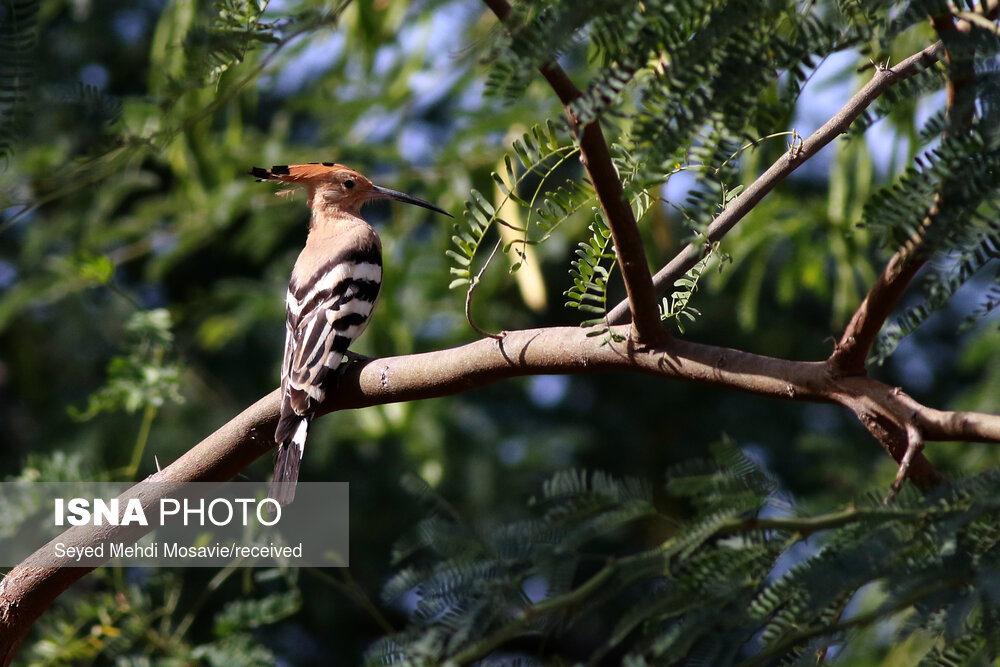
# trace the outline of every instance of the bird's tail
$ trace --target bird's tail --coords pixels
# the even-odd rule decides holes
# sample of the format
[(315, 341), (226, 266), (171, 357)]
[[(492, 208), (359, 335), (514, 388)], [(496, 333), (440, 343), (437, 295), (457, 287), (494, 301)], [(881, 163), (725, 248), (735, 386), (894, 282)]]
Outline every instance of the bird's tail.
[(302, 417), (298, 422), (290, 438), (286, 441), (279, 444), (275, 459), (274, 472), (268, 496), (283, 506), (290, 504), (294, 499), (296, 485), (299, 475), (301, 461), (308, 430), (309, 417)]

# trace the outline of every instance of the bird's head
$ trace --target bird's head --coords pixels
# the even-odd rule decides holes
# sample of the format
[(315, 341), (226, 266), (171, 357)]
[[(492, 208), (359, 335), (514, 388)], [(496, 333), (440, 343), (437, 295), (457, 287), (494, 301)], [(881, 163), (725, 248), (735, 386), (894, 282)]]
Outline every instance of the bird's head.
[(307, 190), (310, 208), (314, 210), (334, 210), (358, 216), (362, 205), (368, 201), (378, 199), (389, 199), (419, 206), (452, 217), (449, 213), (428, 202), (401, 192), (378, 186), (357, 171), (343, 165), (326, 162), (295, 165), (277, 165), (270, 168), (253, 167), (249, 173), (260, 181), (273, 180), (304, 186)]

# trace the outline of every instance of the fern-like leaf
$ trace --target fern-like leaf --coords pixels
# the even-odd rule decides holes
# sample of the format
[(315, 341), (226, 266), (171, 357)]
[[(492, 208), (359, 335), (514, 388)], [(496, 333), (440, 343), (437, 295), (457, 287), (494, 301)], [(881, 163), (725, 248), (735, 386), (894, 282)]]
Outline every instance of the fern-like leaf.
[(607, 291), (610, 274), (617, 262), (613, 247), (609, 249), (611, 242), (611, 232), (601, 212), (597, 213), (589, 228), (591, 235), (588, 240), (579, 244), (576, 254), (578, 258), (571, 263), (570, 275), (574, 284), (564, 293), (567, 298), (566, 306), (597, 317), (591, 317), (583, 322), (582, 326), (605, 325), (593, 334), (598, 335), (606, 332)]
[(6, 164), (12, 154), (19, 127), (19, 116), (25, 112), (24, 107), (34, 78), (33, 53), (38, 37), (38, 22), (39, 0), (4, 0), (0, 5), (0, 50), (4, 55), (0, 62), (0, 159)]
[[(475, 286), (478, 274), (473, 272), (474, 260), (489, 230), (496, 224), (507, 226), (522, 235), (521, 244), (538, 243), (546, 239), (554, 228), (574, 212), (580, 199), (585, 199), (588, 193), (569, 182), (548, 193), (538, 202), (548, 179), (577, 151), (573, 146), (564, 144), (555, 125), (550, 123), (543, 127), (538, 124), (512, 143), (513, 157), (509, 154), (504, 157), (504, 174), (491, 173), (491, 177), (502, 193), (502, 198), (495, 207), (480, 191), (472, 190), (470, 200), (466, 202), (464, 221), (456, 224), (452, 248), (446, 251), (454, 264), (449, 268), (452, 275), (451, 288), (465, 287), (471, 291)], [(500, 217), (498, 211), (509, 201), (529, 209), (529, 216), (524, 226), (519, 228)], [(537, 210), (538, 221), (545, 233), (542, 239), (529, 239), (530, 215)], [(518, 191), (530, 179), (538, 179), (534, 192), (529, 198), (522, 197)], [(504, 249), (510, 252), (513, 242)]]

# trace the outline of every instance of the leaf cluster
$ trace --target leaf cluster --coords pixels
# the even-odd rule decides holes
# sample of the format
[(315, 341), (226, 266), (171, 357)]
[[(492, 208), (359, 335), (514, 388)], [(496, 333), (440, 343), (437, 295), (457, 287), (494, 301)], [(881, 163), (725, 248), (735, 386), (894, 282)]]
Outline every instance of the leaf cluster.
[(38, 16), (40, 0), (4, 0), (0, 5), (0, 52), (5, 54), (0, 64), (0, 160), (7, 161), (13, 149), (13, 144), (18, 133), (21, 117), (26, 111), (25, 107), (34, 78), (34, 69), (32, 65), (32, 56), (38, 37)]
[[(96, 661), (121, 664), (163, 659), (209, 665), (274, 665), (275, 655), (255, 634), (261, 629), (287, 619), (300, 609), (302, 595), (294, 589), (283, 592), (265, 592), (265, 583), (275, 572), (262, 571), (246, 593), (214, 610), (206, 607), (206, 595), (193, 602), (182, 599), (184, 580), (174, 572), (155, 570), (135, 574), (142, 582), (124, 582), (121, 570), (101, 569), (96, 574), (97, 589), (92, 596), (63, 600), (41, 620), (42, 637), (26, 651), (27, 664), (70, 665)], [(189, 641), (183, 635), (197, 618), (203, 620), (207, 635), (200, 641)], [(205, 590), (211, 592), (219, 588), (226, 577), (215, 577)]]
[(91, 419), (101, 413), (123, 410), (131, 414), (147, 406), (157, 408), (168, 402), (184, 402), (180, 390), (180, 365), (168, 357), (173, 341), (169, 312), (163, 308), (149, 311), (136, 311), (125, 325), (125, 329), (132, 339), (127, 354), (113, 357), (108, 366), (107, 375), (107, 384), (92, 394), (85, 410), (69, 408), (70, 414), (80, 421)]
[[(1000, 145), (976, 123), (966, 133), (945, 135), (940, 145), (917, 157), (914, 164), (897, 183), (876, 193), (865, 210), (865, 218), (870, 228), (883, 237), (891, 237), (895, 245), (914, 246), (912, 261), (934, 257), (934, 267), (923, 277), (923, 296), (917, 304), (909, 307), (886, 328), (875, 352), (876, 361), (883, 361), (902, 340), (935, 312), (945, 307), (957, 290), (979, 273), (981, 269), (1000, 257), (1000, 149)], [(968, 329), (996, 308), (995, 293), (1000, 284), (995, 275), (990, 289), (962, 324)]]
[[(785, 128), (801, 89), (819, 61), (850, 46), (889, 39), (889, 12), (883, 3), (800, 4), (792, 2), (721, 2), (692, 0), (687, 2), (645, 2), (626, 7), (564, 2), (518, 2), (502, 33), (496, 35), (491, 52), (487, 92), (508, 101), (517, 98), (544, 63), (565, 60), (585, 47), (591, 65), (582, 95), (570, 103), (570, 112), (578, 123), (602, 122), (613, 136), (616, 166), (638, 218), (651, 205), (646, 199), (679, 172), (693, 173), (695, 181), (681, 204), (671, 204), (695, 233), (704, 229), (741, 190), (741, 152), (755, 148), (762, 137)], [(582, 241), (570, 269), (571, 281), (566, 305), (579, 310), (583, 300), (589, 300), (585, 327), (595, 324), (606, 305), (606, 289), (615, 267), (596, 265), (599, 253), (614, 254), (600, 234), (607, 224), (594, 216), (588, 222), (590, 238)], [(459, 284), (472, 279), (471, 257), (494, 217), (479, 195), (466, 204), (474, 222), (459, 254), (463, 264), (453, 269)], [(541, 199), (556, 217), (547, 227), (571, 217), (579, 210), (580, 197), (560, 196), (561, 188)], [(514, 183), (537, 168), (538, 157), (530, 141), (524, 141), (530, 152), (507, 182)]]
[[(950, 11), (942, 2), (915, 2), (898, 11), (892, 3), (878, 0), (830, 3), (689, 1), (679, 3), (651, 1), (624, 8), (600, 3), (519, 2), (492, 46), (487, 92), (509, 101), (522, 94), (540, 66), (569, 58), (583, 47), (592, 65), (583, 94), (570, 104), (571, 115), (581, 124), (603, 121), (616, 138), (620, 174), (635, 209), (638, 195), (661, 186), (680, 171), (692, 171), (695, 181), (677, 211), (695, 232), (703, 230), (740, 191), (741, 163), (735, 158), (766, 135), (784, 130), (803, 86), (821, 60), (855, 47), (873, 63), (910, 36), (928, 16)], [(977, 23), (975, 28), (949, 37), (947, 47), (955, 63), (975, 59), (976, 81), (964, 82), (982, 102), (971, 130), (948, 134), (940, 145), (928, 147), (902, 176), (864, 202), (864, 224), (895, 247), (908, 242), (923, 227), (930, 228), (920, 253), (938, 258), (941, 267), (925, 280), (925, 297), (888, 329), (875, 356), (882, 361), (904, 338), (995, 257), (994, 160), (996, 123), (991, 58), (998, 51), (995, 31)], [(572, 264), (568, 306), (596, 315), (605, 307), (606, 289), (614, 267), (601, 267), (595, 260), (614, 255), (602, 236), (603, 222), (590, 222), (589, 239), (583, 241)], [(851, 129), (857, 138), (882, 118), (914, 112), (917, 103), (945, 87), (946, 67), (929, 67), (887, 92)], [(869, 275), (871, 270), (840, 268), (840, 262), (869, 262), (849, 241), (837, 241), (832, 258), (836, 263), (836, 317), (843, 320), (856, 296), (858, 274)], [(936, 142), (948, 122), (943, 109), (931, 115), (918, 139), (925, 144)], [(996, 307), (996, 285), (992, 285), (965, 324), (970, 327)], [(484, 234), (493, 216), (478, 197), (467, 206), (480, 212), (473, 230)], [(767, 274), (770, 252), (748, 264), (755, 279)], [(823, 267), (810, 271), (816, 291), (824, 291)], [(565, 219), (577, 210), (573, 205), (555, 209)], [(528, 173), (538, 166), (526, 159), (521, 166)], [(597, 321), (589, 316), (582, 324), (591, 326)]]
[[(688, 507), (688, 517), (678, 524), (655, 503), (649, 488), (633, 480), (571, 470), (550, 478), (524, 518), (483, 525), (469, 524), (432, 498), (439, 509), (399, 542), (394, 560), (405, 565), (383, 588), (386, 602), (407, 599), (408, 628), (375, 644), (368, 653), (368, 664), (469, 663), (526, 644), (534, 657), (596, 664), (613, 655), (624, 664), (806, 664), (833, 648), (850, 653), (851, 640), (887, 618), (899, 619), (892, 642), (922, 637), (924, 665), (949, 657), (956, 664), (981, 664), (1000, 655), (1000, 637), (993, 630), (999, 607), (992, 580), (1000, 559), (1000, 535), (990, 518), (996, 511), (1000, 477), (994, 472), (954, 483), (925, 498), (909, 491), (888, 503), (873, 494), (837, 512), (807, 516), (785, 500), (777, 482), (729, 440), (715, 444), (712, 459), (683, 463), (667, 472), (666, 493)], [(572, 653), (581, 642), (592, 648), (586, 656)], [(591, 624), (591, 618), (618, 619), (613, 624)], [(601, 637), (579, 635), (602, 626)], [(642, 544), (657, 533), (661, 538), (652, 545)]]
[[(503, 195), (495, 205), (484, 195), (475, 189), (471, 191), (471, 199), (466, 202), (465, 220), (455, 224), (454, 248), (446, 252), (456, 264), (450, 269), (454, 279), (449, 287), (474, 286), (475, 280), (471, 272), (474, 259), (486, 235), (494, 225), (502, 225), (516, 234), (517, 238), (503, 246), (504, 253), (521, 252), (525, 246), (539, 244), (547, 239), (560, 223), (575, 212), (593, 197), (593, 188), (567, 179), (552, 189), (551, 181), (567, 161), (578, 153), (578, 149), (566, 141), (555, 124), (549, 123), (544, 127), (537, 125), (514, 141), (511, 153), (503, 157), (504, 173), (491, 172), (491, 179)], [(509, 202), (528, 209), (528, 218), (522, 226), (501, 218), (500, 210)], [(532, 237), (530, 233), (532, 221), (544, 232), (540, 238)], [(530, 187), (530, 193), (522, 192)]]

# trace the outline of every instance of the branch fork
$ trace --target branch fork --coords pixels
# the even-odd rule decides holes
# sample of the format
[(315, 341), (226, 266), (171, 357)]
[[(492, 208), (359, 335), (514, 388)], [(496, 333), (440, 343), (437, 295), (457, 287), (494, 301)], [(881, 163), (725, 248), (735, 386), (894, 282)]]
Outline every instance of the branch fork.
[(890, 496), (891, 497), (898, 493), (908, 475), (914, 457), (922, 452), (924, 447), (924, 442), (923, 437), (918, 427), (911, 421), (906, 422), (907, 447), (904, 456), (900, 462), (897, 474), (891, 487)]

